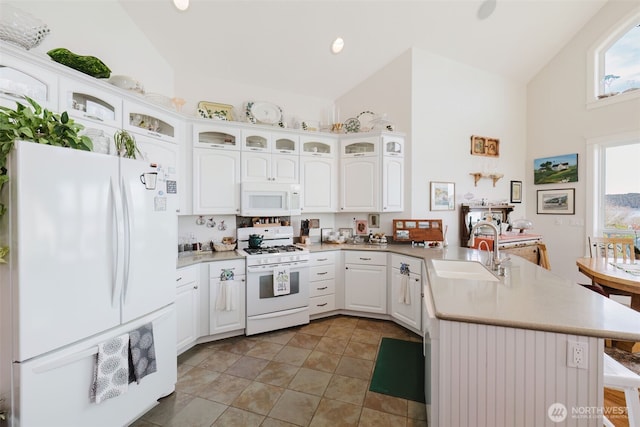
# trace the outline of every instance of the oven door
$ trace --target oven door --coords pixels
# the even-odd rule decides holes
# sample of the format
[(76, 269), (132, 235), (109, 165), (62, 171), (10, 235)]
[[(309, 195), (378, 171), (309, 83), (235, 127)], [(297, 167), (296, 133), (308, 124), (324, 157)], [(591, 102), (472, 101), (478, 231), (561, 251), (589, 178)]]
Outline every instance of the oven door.
[[(303, 307), (307, 307), (309, 302), (308, 277), (308, 265), (306, 261), (272, 265), (250, 266), (247, 267), (247, 316), (254, 316), (264, 314), (271, 313)], [(274, 280), (273, 273), (275, 268), (285, 267), (289, 267), (290, 294), (281, 295), (274, 295)]]

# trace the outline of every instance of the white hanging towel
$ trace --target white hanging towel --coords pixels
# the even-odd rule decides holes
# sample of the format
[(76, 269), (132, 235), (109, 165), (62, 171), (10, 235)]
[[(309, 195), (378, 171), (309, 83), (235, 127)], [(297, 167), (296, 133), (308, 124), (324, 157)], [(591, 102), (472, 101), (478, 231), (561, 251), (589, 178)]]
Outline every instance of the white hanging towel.
[(407, 305), (411, 305), (410, 286), (410, 276), (406, 274), (402, 274), (401, 276), (399, 292), (398, 298), (398, 302)]
[(99, 344), (94, 369), (94, 378), (90, 390), (90, 395), (91, 401), (98, 404), (110, 398), (124, 394), (128, 390), (129, 378), (129, 334), (126, 333)]
[(274, 296), (285, 295), (290, 294), (290, 271), (288, 267), (275, 267), (273, 271), (273, 290)]
[(233, 299), (234, 287), (234, 281), (220, 281), (220, 284), (216, 301), (216, 305), (215, 307), (217, 311), (232, 311), (236, 309), (236, 302), (234, 297)]

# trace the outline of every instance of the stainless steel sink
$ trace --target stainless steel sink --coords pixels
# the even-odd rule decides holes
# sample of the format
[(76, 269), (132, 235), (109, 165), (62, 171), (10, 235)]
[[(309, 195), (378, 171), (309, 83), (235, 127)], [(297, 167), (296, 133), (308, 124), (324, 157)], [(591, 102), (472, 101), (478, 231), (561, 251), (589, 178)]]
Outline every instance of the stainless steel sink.
[(488, 270), (485, 266), (478, 262), (474, 261), (444, 260), (433, 259), (432, 263), (435, 269), (436, 275), (443, 278), (469, 280), (494, 281), (496, 282), (500, 280)]

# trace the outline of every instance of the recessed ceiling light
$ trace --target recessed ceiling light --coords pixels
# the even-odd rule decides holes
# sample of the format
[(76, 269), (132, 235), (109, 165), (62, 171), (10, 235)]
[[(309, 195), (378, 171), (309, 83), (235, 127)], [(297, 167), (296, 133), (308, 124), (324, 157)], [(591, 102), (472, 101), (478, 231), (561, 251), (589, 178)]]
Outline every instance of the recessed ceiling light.
[(344, 41), (341, 37), (337, 37), (333, 42), (331, 46), (331, 49), (332, 53), (337, 54), (341, 52), (343, 50), (344, 46)]
[(173, 0), (173, 2), (176, 8), (181, 11), (185, 11), (189, 6), (189, 0)]

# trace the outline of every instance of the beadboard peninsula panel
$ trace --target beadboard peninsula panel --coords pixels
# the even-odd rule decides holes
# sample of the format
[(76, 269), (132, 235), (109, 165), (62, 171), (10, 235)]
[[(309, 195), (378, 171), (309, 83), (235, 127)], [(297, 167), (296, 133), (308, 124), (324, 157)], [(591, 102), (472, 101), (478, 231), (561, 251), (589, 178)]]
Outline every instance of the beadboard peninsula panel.
[[(479, 427), (515, 426), (532, 427), (560, 425), (553, 422), (547, 415), (549, 406), (555, 403), (562, 403), (567, 408), (568, 414), (562, 426), (602, 426), (602, 417), (592, 416), (579, 416), (572, 412), (574, 408), (583, 411), (587, 408), (603, 408), (603, 386), (602, 382), (604, 345), (602, 339), (565, 334), (441, 320), (439, 324), (440, 339), (435, 346), (440, 363), (438, 378), (439, 397), (438, 408), (434, 413), (438, 419), (433, 425), (455, 427), (473, 425)], [(584, 342), (588, 344), (588, 369), (580, 369), (567, 366), (567, 341)]]

